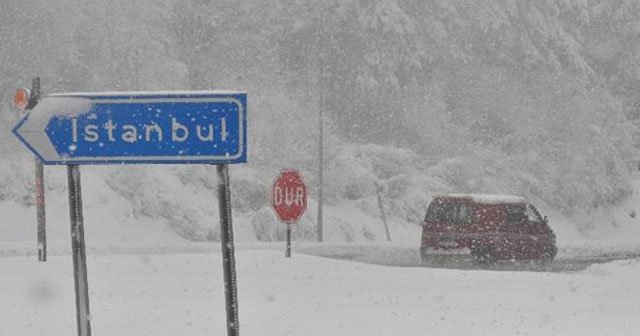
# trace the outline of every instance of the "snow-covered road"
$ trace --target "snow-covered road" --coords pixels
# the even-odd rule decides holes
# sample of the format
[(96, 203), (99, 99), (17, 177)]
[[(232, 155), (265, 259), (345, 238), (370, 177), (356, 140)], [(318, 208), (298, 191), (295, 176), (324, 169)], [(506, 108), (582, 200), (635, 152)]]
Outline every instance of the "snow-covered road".
[[(476, 265), (469, 263), (449, 263), (442, 265), (426, 265), (421, 260), (418, 249), (414, 247), (374, 245), (323, 245), (309, 246), (300, 248), (301, 253), (331, 258), (379, 265), (405, 267), (435, 267), (455, 269), (479, 269)], [(640, 249), (631, 248), (612, 249), (578, 253), (572, 249), (564, 248), (560, 252), (559, 257), (555, 259), (551, 265), (542, 266), (526, 261), (513, 262), (509, 261), (500, 262), (496, 265), (492, 266), (490, 270), (515, 271), (539, 271), (560, 273), (565, 272), (574, 272), (583, 270), (594, 264), (600, 264), (619, 260), (640, 259)]]
[[(293, 241), (293, 254), (299, 253), (314, 256), (385, 266), (406, 267), (441, 267), (453, 269), (477, 269), (476, 265), (456, 263), (451, 263), (444, 265), (427, 265), (421, 261), (418, 248), (414, 246), (379, 243), (331, 243), (297, 242)], [(574, 272), (586, 269), (590, 266), (620, 260), (640, 259), (640, 244), (619, 244), (613, 240), (605, 244), (579, 244), (560, 247), (558, 256), (550, 266), (541, 267), (526, 261), (518, 262), (501, 262), (490, 269), (494, 270), (513, 271)], [(202, 243), (188, 242), (169, 244), (96, 244), (88, 246), (87, 254), (92, 255), (152, 255), (175, 254), (199, 254), (218, 253), (220, 249), (218, 242), (206, 242)], [(32, 242), (5, 242), (0, 245), (0, 257), (21, 256), (31, 256), (37, 259), (37, 252)], [(280, 251), (284, 254), (284, 242), (272, 243), (242, 243), (236, 244), (236, 249), (242, 251)], [(48, 255), (70, 255), (70, 244), (61, 241), (50, 242)]]

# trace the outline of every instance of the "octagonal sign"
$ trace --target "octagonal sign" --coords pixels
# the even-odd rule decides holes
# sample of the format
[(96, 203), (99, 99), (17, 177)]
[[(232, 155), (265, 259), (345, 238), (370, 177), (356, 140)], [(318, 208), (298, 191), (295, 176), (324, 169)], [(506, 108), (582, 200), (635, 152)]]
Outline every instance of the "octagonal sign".
[(272, 206), (275, 213), (282, 222), (290, 224), (298, 221), (302, 216), (306, 210), (307, 206), (307, 187), (301, 174), (297, 170), (287, 169), (280, 172), (273, 185), (272, 194)]

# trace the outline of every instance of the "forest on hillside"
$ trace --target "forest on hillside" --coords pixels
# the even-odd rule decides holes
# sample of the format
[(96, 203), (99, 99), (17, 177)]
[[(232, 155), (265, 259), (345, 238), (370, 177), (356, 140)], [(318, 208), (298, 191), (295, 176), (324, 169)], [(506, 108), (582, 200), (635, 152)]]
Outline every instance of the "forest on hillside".
[[(28, 85), (31, 77), (41, 76), (45, 92), (190, 89), (195, 90), (231, 89), (249, 92), (250, 127), (249, 167), (276, 169), (290, 165), (315, 174), (317, 165), (318, 111), (325, 113), (327, 160), (345, 158), (344, 146), (373, 145), (406, 150), (417, 158), (410, 163), (424, 175), (438, 179), (449, 191), (519, 193), (568, 214), (593, 211), (619, 203), (631, 195), (630, 174), (638, 167), (640, 135), (636, 123), (640, 115), (640, 0), (350, 0), (334, 1), (292, 0), (193, 0), (89, 1), (0, 0), (0, 156), (0, 198), (15, 198), (8, 186), (17, 180), (7, 167), (11, 156), (26, 154), (7, 132), (18, 118), (10, 104), (15, 87)], [(329, 194), (328, 199), (356, 197), (343, 190), (341, 195)], [(378, 179), (390, 178), (376, 170)], [(354, 173), (345, 171), (333, 175)]]

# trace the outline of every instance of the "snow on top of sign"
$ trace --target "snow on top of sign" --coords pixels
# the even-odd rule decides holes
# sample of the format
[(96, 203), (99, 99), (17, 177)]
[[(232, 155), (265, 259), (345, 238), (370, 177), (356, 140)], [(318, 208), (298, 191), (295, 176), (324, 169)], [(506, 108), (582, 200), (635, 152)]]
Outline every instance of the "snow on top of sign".
[(526, 201), (525, 197), (510, 195), (482, 194), (447, 194), (445, 195), (440, 195), (434, 196), (434, 199), (439, 198), (460, 198), (469, 199), (476, 203), (489, 204), (515, 203), (525, 203)]
[(74, 116), (85, 112), (89, 110), (91, 106), (91, 101), (84, 97), (74, 97), (58, 96), (53, 99), (46, 97), (39, 102), (35, 107), (33, 111), (30, 115), (30, 118), (38, 118), (45, 122), (49, 121), (50, 116), (54, 115), (59, 116)]
[(144, 96), (196, 96), (219, 95), (240, 94), (247, 93), (241, 91), (225, 90), (203, 91), (190, 91), (181, 90), (177, 91), (118, 91), (96, 92), (66, 92), (49, 94), (50, 97), (116, 97), (129, 96), (133, 97)]

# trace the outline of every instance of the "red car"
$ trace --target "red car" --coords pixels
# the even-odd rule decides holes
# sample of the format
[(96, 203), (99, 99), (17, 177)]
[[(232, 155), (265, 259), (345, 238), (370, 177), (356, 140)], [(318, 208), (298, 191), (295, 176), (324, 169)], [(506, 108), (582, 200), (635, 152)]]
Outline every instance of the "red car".
[(549, 225), (546, 217), (541, 216), (537, 210), (522, 197), (516, 196), (492, 195), (452, 194), (434, 197), (428, 208), (422, 229), (421, 256), (424, 261), (439, 261), (450, 256), (469, 257), (476, 262), (483, 264), (491, 264), (498, 260), (535, 260), (550, 263), (557, 254), (555, 235)]

